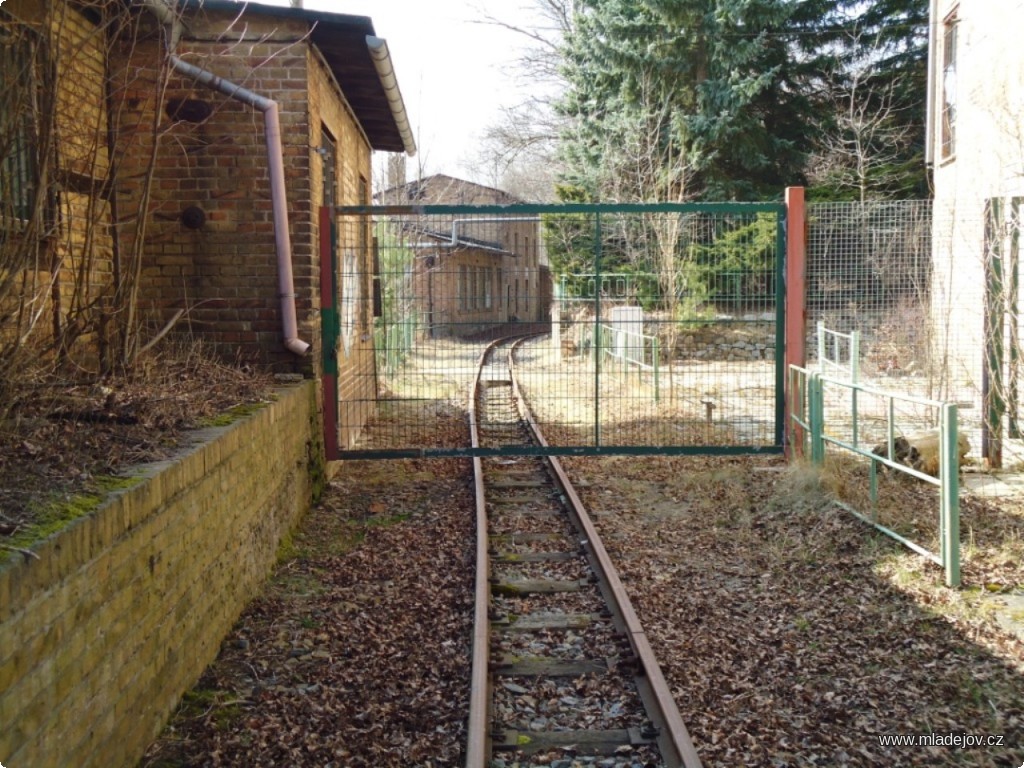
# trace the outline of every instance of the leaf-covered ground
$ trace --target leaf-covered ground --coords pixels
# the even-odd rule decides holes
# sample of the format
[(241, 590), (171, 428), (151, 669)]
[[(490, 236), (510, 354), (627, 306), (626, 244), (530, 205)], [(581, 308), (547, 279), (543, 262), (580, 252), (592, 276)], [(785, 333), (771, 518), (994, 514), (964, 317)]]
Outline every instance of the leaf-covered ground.
[[(946, 589), (940, 568), (905, 550), (830, 503), (838, 485), (857, 485), (856, 478), (789, 468), (772, 458), (609, 457), (566, 460), (622, 573), (706, 766), (1018, 766), (1024, 755), (1024, 643), (999, 628), (983, 599), (993, 584), (1011, 591), (1021, 590), (1021, 511), (968, 500), (964, 505), (965, 589)], [(308, 514), (263, 594), (243, 615), (211, 666), (143, 761), (143, 766), (461, 766), (469, 682), (473, 532), (469, 461), (452, 459), (345, 463), (320, 506)], [(928, 536), (935, 498), (912, 483), (887, 478), (882, 482), (893, 521)], [(1002, 737), (1002, 746), (884, 746), (879, 737), (915, 735), (941, 740)], [(430, 426), (441, 442), (464, 440), (460, 413), (441, 409)]]
[[(177, 714), (142, 762), (142, 766), (367, 766), (460, 766), (468, 711), (473, 603), (474, 534), (470, 463), (465, 459), (347, 462), (331, 483), (321, 504), (306, 516), (262, 595), (251, 604), (224, 642), (220, 656), (183, 700)], [(458, 415), (440, 415), (434, 424), (439, 440), (463, 438), (464, 425)]]
[[(814, 473), (754, 459), (670, 458), (569, 460), (573, 474), (585, 484), (583, 499), (596, 512), (602, 535), (617, 561), (705, 764), (713, 766), (998, 766), (1019, 765), (1024, 756), (1024, 644), (999, 629), (970, 584), (961, 593), (941, 586), (941, 571), (831, 504)], [(1003, 737), (1001, 746), (882, 746), (880, 736), (900, 735)], [(1006, 563), (1004, 579), (1013, 577), (1020, 563)]]
[(278, 382), (272, 375), (246, 365), (225, 364), (199, 343), (189, 346), (166, 346), (144, 358), (136, 369), (123, 375), (100, 378), (80, 370), (35, 376), (26, 375), (7, 383), (0, 409), (0, 551), (13, 546), (25, 549), (62, 519), (56, 508), (78, 494), (102, 494), (106, 481), (138, 465), (168, 458), (189, 439), (189, 430), (228, 419), (269, 401)]

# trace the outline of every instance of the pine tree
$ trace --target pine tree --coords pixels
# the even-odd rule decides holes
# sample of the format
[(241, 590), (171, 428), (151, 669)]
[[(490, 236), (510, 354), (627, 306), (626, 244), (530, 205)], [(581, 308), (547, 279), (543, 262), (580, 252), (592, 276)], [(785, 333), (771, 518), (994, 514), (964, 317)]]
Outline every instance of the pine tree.
[[(926, 193), (922, 148), (927, 0), (646, 0), (580, 0), (564, 50), (564, 72), (569, 88), (559, 107), (566, 126), (561, 142), (566, 184), (601, 200), (758, 199), (777, 198), (783, 186), (805, 183), (809, 154), (819, 163), (851, 129), (843, 116), (853, 108), (872, 116), (885, 115), (875, 147), (867, 182), (875, 194)], [(842, 182), (835, 178), (836, 188), (823, 191), (829, 197), (843, 196)], [(838, 169), (840, 158), (834, 152), (828, 162)]]
[(819, 140), (815, 148), (817, 171), (811, 193), (818, 199), (862, 199), (884, 197), (928, 197), (930, 184), (924, 161), (928, 10), (927, 0), (875, 0), (871, 3), (842, 0), (835, 2), (830, 25), (820, 25), (815, 42), (819, 46), (830, 46), (836, 53), (835, 62), (825, 71), (826, 97), (832, 108), (819, 118)]
[(564, 158), (570, 171), (569, 181), (604, 199), (678, 199), (682, 198), (751, 199), (777, 195), (783, 185), (803, 182), (804, 155), (811, 128), (805, 118), (813, 105), (806, 83), (814, 70), (805, 59), (793, 57), (793, 23), (808, 4), (782, 0), (586, 0), (566, 48), (566, 75), (571, 86), (561, 107), (572, 128), (564, 138)]

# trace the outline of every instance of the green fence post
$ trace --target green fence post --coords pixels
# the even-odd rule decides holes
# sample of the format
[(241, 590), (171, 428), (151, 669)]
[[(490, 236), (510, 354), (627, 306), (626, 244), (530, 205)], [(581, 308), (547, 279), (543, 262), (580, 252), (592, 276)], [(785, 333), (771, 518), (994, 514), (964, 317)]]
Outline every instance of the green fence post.
[(819, 373), (810, 371), (808, 384), (809, 418), (811, 437), (811, 457), (814, 464), (821, 466), (824, 462), (825, 449), (823, 436), (824, 428), (823, 383)]
[(602, 231), (601, 214), (597, 211), (595, 220), (594, 272), (595, 276), (594, 297), (595, 318), (594, 323), (595, 376), (594, 381), (594, 447), (600, 446), (600, 386), (602, 335), (600, 326), (601, 320), (601, 270), (602, 248)]
[(947, 586), (956, 587), (960, 586), (959, 478), (958, 411), (955, 403), (947, 403), (942, 406), (940, 413), (940, 456), (941, 552)]
[(789, 367), (788, 386), (787, 390), (789, 399), (787, 411), (791, 422), (787, 424), (787, 434), (789, 442), (788, 451), (788, 457), (805, 458), (808, 454), (808, 437), (810, 418), (809, 412), (808, 373), (805, 369), (792, 364)]
[(1010, 242), (1008, 271), (1010, 284), (1008, 292), (1009, 336), (1010, 357), (1007, 408), (1009, 415), (1008, 432), (1009, 438), (1018, 439), (1022, 436), (1019, 422), (1019, 383), (1021, 354), (1020, 350), (1019, 303), (1020, 284), (1019, 267), (1020, 233), (1021, 224), (1020, 211), (1021, 197), (1013, 197), (1010, 202)]
[[(854, 385), (859, 384), (859, 356), (860, 352), (859, 339), (860, 335), (859, 331), (853, 330), (850, 336), (850, 360), (851, 380)], [(855, 386), (851, 390), (852, 434), (852, 442), (855, 447), (859, 447), (858, 391)]]
[(982, 455), (987, 461), (990, 469), (1002, 469), (1002, 421), (1005, 410), (1005, 394), (1003, 380), (1004, 345), (1003, 330), (1005, 322), (1006, 302), (1003, 274), (1003, 200), (991, 197), (985, 204), (984, 256), (985, 262), (984, 334), (983, 341), (984, 349), (982, 379), (982, 399), (984, 411), (982, 426)]
[(877, 500), (878, 498), (877, 463), (874, 459), (870, 459), (869, 482), (870, 497), (872, 508), (872, 520), (877, 524), (878, 513)]

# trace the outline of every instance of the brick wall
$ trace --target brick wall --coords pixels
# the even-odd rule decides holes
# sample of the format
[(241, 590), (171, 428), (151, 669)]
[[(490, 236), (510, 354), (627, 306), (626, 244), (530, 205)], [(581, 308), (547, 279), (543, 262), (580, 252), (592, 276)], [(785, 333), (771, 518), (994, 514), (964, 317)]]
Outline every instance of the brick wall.
[[(315, 355), (301, 360), (283, 349), (275, 241), (263, 113), (249, 106), (158, 67), (160, 40), (126, 46), (120, 68), (125, 77), (117, 92), (120, 152), (123, 163), (116, 192), (119, 206), (129, 212), (142, 204), (149, 214), (143, 235), (142, 304), (152, 325), (157, 328), (179, 309), (190, 310), (176, 330), (201, 335), (224, 353), (283, 370), (313, 371)], [(311, 342), (318, 323), (316, 255), (312, 223), (308, 81), (308, 22), (253, 16), (239, 25), (234, 14), (198, 12), (187, 19), (189, 33), (177, 47), (180, 58), (278, 103), (283, 146), (286, 189), (300, 337)], [(142, 184), (149, 163), (154, 122), (162, 135), (151, 187)], [(188, 208), (200, 209), (206, 217), (201, 226), (190, 228), (181, 214)], [(127, 219), (119, 234), (126, 252), (138, 233)]]
[[(376, 395), (376, 360), (373, 345), (372, 318), (372, 235), (369, 222), (363, 217), (340, 217), (337, 222), (337, 264), (338, 308), (341, 321), (341, 333), (337, 343), (340, 447), (349, 448), (355, 445), (362, 427), (370, 415)], [(336, 144), (336, 156), (334, 200), (340, 204), (370, 204), (370, 150), (342, 94), (322, 61), (310, 49), (309, 58), (309, 103), (311, 136), (310, 147), (311, 195), (316, 212), (325, 199), (324, 180), (324, 164), (326, 156), (316, 152), (323, 142), (325, 131)]]
[(151, 467), (142, 483), (111, 498), (103, 507), (36, 547), (40, 560), (7, 559), (0, 570), (0, 763), (41, 768), (134, 766), (184, 692), (216, 656), (221, 640), (272, 567), (279, 540), (309, 506), (320, 467), (309, 457), (321, 455), (312, 381), (282, 390), (278, 401), (227, 427), (207, 430), (207, 441), (185, 451), (178, 459)]
[[(101, 297), (111, 292), (113, 260), (109, 205), (101, 193), (109, 168), (105, 98), (105, 39), (83, 8), (65, 3), (42, 3), (37, 0), (12, 0), (4, 5), (0, 26), (10, 30), (30, 48), (16, 49), (20, 57), (34, 51), (35, 66), (21, 80), (23, 87), (34, 90), (33, 100), (40, 112), (25, 146), (37, 165), (47, 160), (43, 181), (51, 192), (34, 229), (0, 219), (0, 227), (15, 225), (0, 257), (0, 270), (17, 263), (12, 252), (23, 248), (30, 267), (11, 283), (17, 288), (0, 295), (0, 311), (13, 313), (0, 329), (0, 338), (10, 339), (27, 334), (33, 318), (36, 322), (29, 343), (44, 349), (54, 333), (66, 334), (75, 343), (66, 351), (87, 364), (96, 358), (97, 331), (102, 331)], [(23, 302), (31, 311), (18, 314), (16, 307)]]

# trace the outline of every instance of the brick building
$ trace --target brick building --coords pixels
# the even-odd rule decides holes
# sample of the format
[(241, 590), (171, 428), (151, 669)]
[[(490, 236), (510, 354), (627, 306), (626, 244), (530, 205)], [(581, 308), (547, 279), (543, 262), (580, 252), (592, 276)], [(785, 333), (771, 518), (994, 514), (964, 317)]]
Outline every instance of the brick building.
[[(373, 393), (358, 391), (373, 382), (371, 238), (366, 226), (345, 226), (335, 234), (335, 281), (348, 308), (335, 350), (322, 350), (320, 205), (369, 203), (372, 152), (416, 151), (387, 47), (366, 17), (212, 0), (74, 3), (9, 0), (0, 11), (0, 63), (13, 64), (0, 73), (5, 106), (0, 108), (0, 232), (18, 232), (0, 240), (0, 274), (22, 273), (29, 293), (0, 292), (0, 333), (25, 336), (25, 316), (34, 318), (31, 332), (40, 346), (57, 337), (83, 365), (94, 367), (106, 358), (126, 358), (160, 334), (204, 339), (225, 357), (315, 376), (334, 366), (340, 398), (370, 403)], [(23, 307), (46, 307), (33, 315)], [(39, 104), (39, 92), (53, 103)]]
[[(429, 336), (467, 336), (510, 322), (541, 322), (548, 318), (551, 298), (550, 274), (540, 232), (540, 218), (535, 214), (518, 214), (513, 210), (508, 213), (479, 213), (433, 215), (405, 221), (403, 238), (415, 255), (415, 286), (413, 292)], [(501, 206), (521, 205), (523, 201), (501, 190), (437, 173), (424, 179), (393, 187), (380, 194), (376, 201), (388, 205)]]

